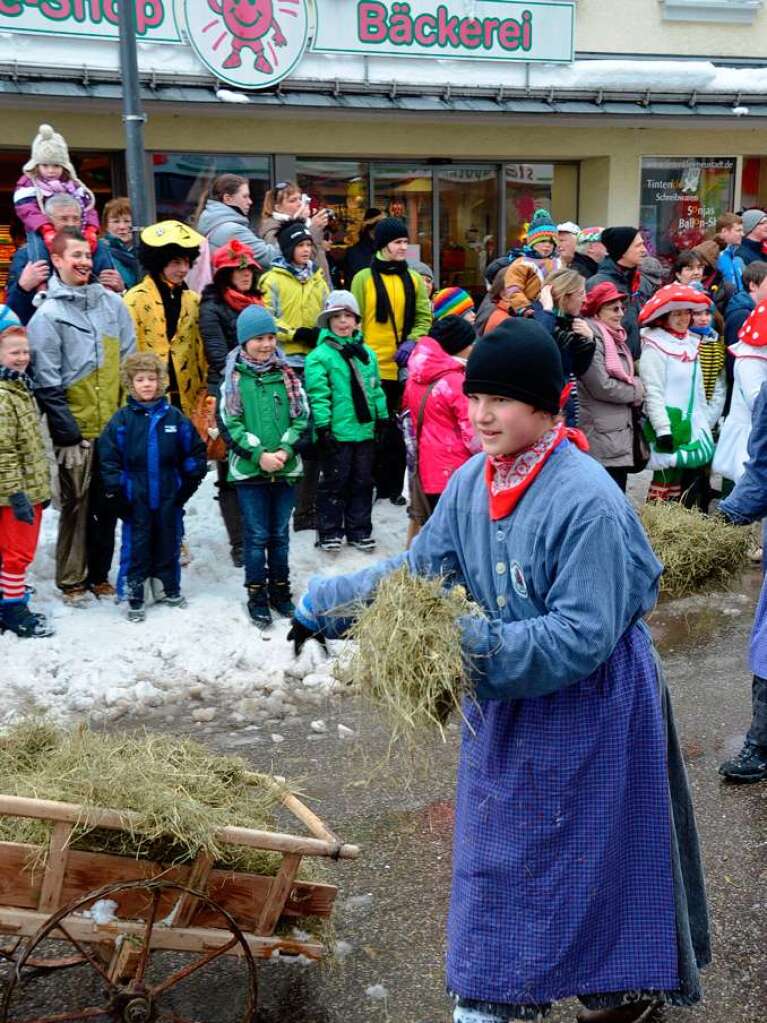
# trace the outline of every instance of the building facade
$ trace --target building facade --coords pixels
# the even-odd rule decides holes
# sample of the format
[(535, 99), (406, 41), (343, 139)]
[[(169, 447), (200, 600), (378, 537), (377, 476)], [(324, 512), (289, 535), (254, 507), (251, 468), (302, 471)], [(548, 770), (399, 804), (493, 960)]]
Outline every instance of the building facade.
[[(333, 250), (340, 259), (369, 206), (404, 216), (421, 259), (433, 264), (441, 282), (481, 287), (483, 267), (497, 254), (518, 241), (536, 206), (547, 205), (556, 219), (591, 224), (640, 223), (652, 248), (661, 256), (701, 240), (724, 210), (767, 203), (767, 53), (767, 10), (761, 0), (588, 0), (517, 3), (505, 0), (416, 0), (408, 4), (343, 0), (259, 0), (263, 25), (247, 35), (235, 19), (245, 0), (155, 0), (137, 3), (140, 69), (145, 110), (149, 196), (155, 215), (190, 218), (211, 176), (226, 170), (247, 175), (256, 201), (276, 181), (296, 179), (315, 205), (333, 210)], [(11, 192), (39, 123), (51, 122), (68, 140), (81, 175), (102, 198), (125, 191), (118, 48), (111, 0), (0, 0), (0, 221), (12, 218)]]

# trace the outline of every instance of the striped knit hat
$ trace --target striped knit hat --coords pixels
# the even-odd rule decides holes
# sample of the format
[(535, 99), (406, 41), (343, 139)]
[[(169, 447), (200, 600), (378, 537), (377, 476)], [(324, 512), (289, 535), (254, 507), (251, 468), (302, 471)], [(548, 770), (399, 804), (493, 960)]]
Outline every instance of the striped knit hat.
[(533, 216), (532, 220), (528, 228), (526, 238), (526, 242), (528, 246), (533, 246), (537, 243), (549, 241), (556, 245), (558, 241), (557, 226), (553, 221), (550, 213), (544, 209), (538, 209)]
[(449, 315), (461, 316), (474, 311), (474, 304), (470, 295), (463, 289), (456, 287), (449, 287), (440, 290), (433, 297), (433, 317), (437, 320)]
[(601, 226), (594, 226), (582, 228), (578, 236), (578, 245), (585, 245), (600, 242), (604, 228)]

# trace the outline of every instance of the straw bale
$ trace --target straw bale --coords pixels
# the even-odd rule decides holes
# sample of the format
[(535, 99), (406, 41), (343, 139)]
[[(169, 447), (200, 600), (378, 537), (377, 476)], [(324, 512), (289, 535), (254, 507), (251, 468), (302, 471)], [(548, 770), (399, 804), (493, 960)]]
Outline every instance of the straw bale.
[(722, 519), (685, 508), (677, 502), (650, 502), (641, 509), (641, 519), (655, 553), (664, 566), (664, 573), (661, 580), (661, 593), (671, 598), (681, 597), (705, 589), (728, 584), (746, 565), (751, 539), (748, 529), (728, 524)]

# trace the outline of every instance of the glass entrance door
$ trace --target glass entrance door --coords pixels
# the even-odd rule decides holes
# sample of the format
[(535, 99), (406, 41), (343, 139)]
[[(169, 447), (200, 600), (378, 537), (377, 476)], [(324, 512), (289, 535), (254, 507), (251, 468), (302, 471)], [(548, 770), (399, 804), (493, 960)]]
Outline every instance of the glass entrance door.
[(397, 217), (404, 220), (408, 226), (413, 258), (432, 265), (434, 249), (434, 231), (432, 198), (433, 194), (432, 167), (409, 164), (372, 164), (372, 172), (374, 201), (372, 205), (385, 212), (387, 216)]
[(437, 169), (439, 213), (439, 243), (440, 287), (459, 285), (479, 299), (485, 294), (484, 270), (495, 257), (497, 248), (498, 210), (498, 174), (497, 165), (464, 165), (445, 167)]

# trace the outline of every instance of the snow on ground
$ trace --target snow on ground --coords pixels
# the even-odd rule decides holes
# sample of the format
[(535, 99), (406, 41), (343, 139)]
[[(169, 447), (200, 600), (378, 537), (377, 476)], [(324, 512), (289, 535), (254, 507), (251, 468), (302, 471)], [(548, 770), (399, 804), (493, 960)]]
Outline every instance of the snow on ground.
[[(186, 509), (186, 538), (193, 560), (182, 574), (182, 590), (190, 603), (185, 610), (150, 605), (144, 624), (126, 622), (124, 606), (99, 600), (83, 610), (63, 606), (54, 585), (54, 554), (58, 515), (52, 508), (45, 512), (40, 546), (28, 580), (37, 590), (31, 606), (51, 616), (57, 633), (49, 639), (20, 640), (8, 633), (0, 636), (0, 676), (3, 688), (0, 724), (27, 710), (39, 709), (58, 719), (115, 720), (135, 709), (196, 701), (192, 719), (209, 722), (217, 711), (206, 704), (224, 695), (236, 721), (251, 720), (258, 714), (279, 718), (295, 710), (290, 690), (325, 692), (332, 688), (331, 668), (316, 643), (308, 643), (297, 662), (285, 638), (290, 624), (277, 618), (270, 631), (262, 633), (251, 624), (246, 612), (243, 570), (232, 567), (226, 535), (214, 495), (215, 473), (211, 472)], [(374, 531), (379, 550), (371, 556), (346, 547), (336, 556), (315, 549), (313, 532), (291, 533), (291, 565), (294, 594), (299, 596), (311, 574), (349, 572), (403, 549), (407, 526), (406, 510), (385, 500), (374, 505)], [(335, 653), (342, 644), (332, 644)]]

